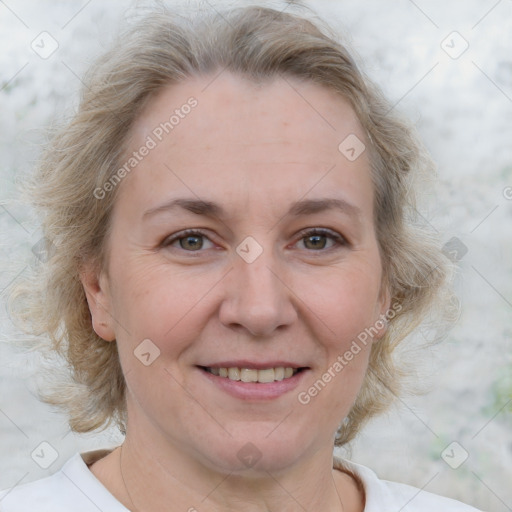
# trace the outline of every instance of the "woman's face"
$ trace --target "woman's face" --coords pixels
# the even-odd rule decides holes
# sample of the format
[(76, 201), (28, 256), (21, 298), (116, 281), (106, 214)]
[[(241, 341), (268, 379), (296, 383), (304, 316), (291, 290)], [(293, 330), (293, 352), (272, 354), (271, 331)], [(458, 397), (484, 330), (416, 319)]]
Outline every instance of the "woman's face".
[[(323, 87), (289, 78), (279, 78), (259, 86), (225, 72), (219, 76), (198, 78), (167, 88), (149, 102), (133, 128), (126, 163), (131, 158), (115, 204), (109, 238), (108, 273), (101, 274), (97, 283), (86, 282), (95, 331), (107, 340), (116, 339), (128, 388), (128, 433), (137, 432), (155, 446), (171, 446), (184, 455), (230, 471), (258, 462), (259, 467), (276, 470), (320, 451), (332, 450), (333, 436), (355, 400), (365, 374), (371, 344), (384, 333), (380, 319), (390, 305), (385, 291), (381, 289), (381, 264), (373, 220), (373, 193), (367, 150), (360, 153), (364, 134), (350, 105)], [(361, 342), (370, 327), (375, 339)]]

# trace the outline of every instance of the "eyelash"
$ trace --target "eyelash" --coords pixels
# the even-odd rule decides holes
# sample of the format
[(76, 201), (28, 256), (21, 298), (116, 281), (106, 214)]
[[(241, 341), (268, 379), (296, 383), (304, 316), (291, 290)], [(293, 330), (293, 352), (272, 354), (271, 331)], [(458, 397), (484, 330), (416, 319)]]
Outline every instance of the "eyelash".
[[(310, 236), (320, 235), (328, 237), (334, 242), (333, 246), (328, 248), (315, 250), (308, 250), (308, 252), (319, 252), (319, 253), (332, 250), (336, 248), (346, 247), (350, 245), (346, 238), (339, 234), (331, 230), (324, 228), (310, 228), (300, 232), (298, 241), (302, 240)], [(199, 236), (204, 237), (211, 241), (206, 233), (199, 229), (188, 229), (165, 238), (161, 244), (162, 247), (169, 247), (173, 243), (186, 238), (189, 236)], [(200, 253), (205, 251), (201, 249), (195, 251), (188, 251), (182, 248), (177, 248), (188, 253)]]

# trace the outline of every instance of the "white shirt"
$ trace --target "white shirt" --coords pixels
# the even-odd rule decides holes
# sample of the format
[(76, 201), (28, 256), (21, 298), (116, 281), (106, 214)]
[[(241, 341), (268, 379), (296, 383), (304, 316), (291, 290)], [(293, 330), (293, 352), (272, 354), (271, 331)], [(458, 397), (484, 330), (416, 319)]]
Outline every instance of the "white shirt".
[[(89, 469), (87, 465), (105, 456), (110, 450), (98, 450), (74, 455), (61, 469), (51, 476), (7, 490), (0, 492), (0, 512), (129, 512), (103, 485)], [(365, 512), (449, 512), (482, 512), (454, 500), (435, 495), (408, 485), (381, 480), (370, 468), (347, 461), (335, 458), (333, 467), (349, 469), (359, 477), (363, 484), (366, 496)]]

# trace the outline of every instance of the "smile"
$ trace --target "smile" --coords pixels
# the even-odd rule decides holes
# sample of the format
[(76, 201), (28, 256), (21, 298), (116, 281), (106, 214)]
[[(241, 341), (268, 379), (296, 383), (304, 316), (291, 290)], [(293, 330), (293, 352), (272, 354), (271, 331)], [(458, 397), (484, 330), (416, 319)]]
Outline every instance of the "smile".
[(301, 370), (300, 368), (284, 367), (280, 367), (260, 369), (249, 368), (229, 367), (201, 367), (207, 372), (213, 375), (229, 379), (235, 381), (239, 381), (247, 383), (268, 383), (285, 380), (292, 377)]

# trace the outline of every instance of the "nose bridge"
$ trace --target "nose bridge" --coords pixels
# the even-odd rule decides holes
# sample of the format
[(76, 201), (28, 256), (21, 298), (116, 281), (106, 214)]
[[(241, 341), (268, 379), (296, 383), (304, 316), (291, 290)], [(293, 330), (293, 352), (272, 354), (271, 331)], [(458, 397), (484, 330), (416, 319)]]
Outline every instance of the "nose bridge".
[(271, 250), (268, 249), (252, 262), (241, 261), (237, 262), (235, 270), (239, 280), (246, 285), (239, 290), (242, 292), (247, 289), (247, 298), (254, 302), (260, 302), (263, 304), (271, 304), (282, 291), (279, 289), (283, 286), (276, 277), (276, 262)]
[(221, 310), (221, 321), (226, 325), (235, 325), (242, 326), (255, 335), (269, 335), (280, 326), (289, 325), (295, 317), (295, 310), (290, 300), (290, 293), (287, 287), (280, 281), (285, 279), (279, 276), (282, 270), (272, 248), (257, 247), (253, 240), (247, 240), (245, 245), (243, 241), (238, 248)]

